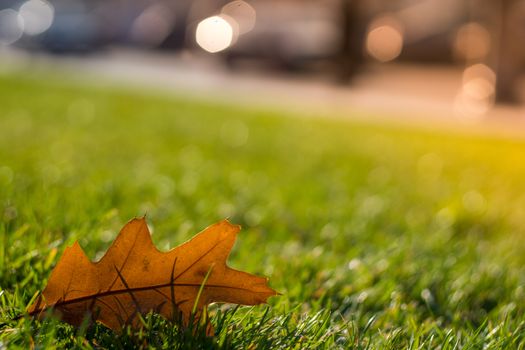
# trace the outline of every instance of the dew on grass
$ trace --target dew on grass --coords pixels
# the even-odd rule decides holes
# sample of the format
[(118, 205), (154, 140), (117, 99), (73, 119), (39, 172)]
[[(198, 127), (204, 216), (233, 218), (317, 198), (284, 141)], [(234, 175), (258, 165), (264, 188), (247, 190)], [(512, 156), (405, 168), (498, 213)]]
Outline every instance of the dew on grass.
[(364, 291), (360, 293), (357, 298), (357, 302), (359, 303), (363, 303), (367, 299), (369, 295), (368, 292)]
[(312, 249), (311, 254), (313, 258), (318, 258), (322, 256), (323, 253), (324, 255), (324, 250), (322, 246), (317, 246)]
[(256, 226), (260, 224), (263, 219), (265, 215), (264, 211), (260, 208), (253, 208), (249, 210), (248, 210), (244, 216), (244, 218), (249, 226)]
[(361, 260), (356, 258), (353, 258), (348, 264), (348, 269), (351, 270), (355, 270), (359, 268), (362, 264)]
[(105, 231), (102, 231), (99, 237), (102, 242), (107, 243), (113, 240), (114, 238), (114, 234), (112, 231), (108, 230), (103, 230)]
[(371, 218), (377, 215), (383, 211), (385, 205), (384, 200), (381, 196), (377, 195), (372, 195), (364, 198), (361, 202), (359, 210), (359, 214), (367, 218)]
[(462, 200), (464, 208), (468, 211), (476, 214), (480, 214), (485, 211), (487, 205), (484, 197), (478, 191), (472, 190), (463, 195)]
[(455, 220), (455, 216), (453, 212), (450, 208), (446, 207), (438, 211), (435, 217), (436, 222), (439, 226), (439, 227), (443, 229), (451, 227), (454, 224)]
[(107, 252), (104, 250), (100, 250), (98, 251), (97, 251), (94, 257), (93, 261), (97, 262), (100, 261), (105, 254)]
[(425, 288), (421, 292), (421, 297), (426, 303), (430, 304), (434, 302), (434, 298), (430, 290)]
[(457, 290), (453, 292), (449, 299), (452, 304), (457, 304), (461, 302), (463, 300), (464, 296), (464, 292), (461, 290)]

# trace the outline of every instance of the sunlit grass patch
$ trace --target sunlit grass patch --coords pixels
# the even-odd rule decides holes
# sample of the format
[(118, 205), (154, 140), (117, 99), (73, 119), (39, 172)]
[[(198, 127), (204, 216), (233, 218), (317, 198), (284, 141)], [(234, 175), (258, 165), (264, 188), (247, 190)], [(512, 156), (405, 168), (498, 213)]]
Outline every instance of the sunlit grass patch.
[[(524, 345), (523, 305), (525, 274), (524, 266), (525, 172), (525, 145), (521, 142), (386, 126), (377, 126), (341, 121), (291, 118), (284, 112), (227, 106), (196, 100), (150, 96), (135, 92), (88, 88), (59, 81), (3, 76), (0, 81), (0, 305), (2, 321), (0, 339), (5, 346), (136, 347), (148, 345), (169, 348), (349, 348), (453, 348), (466, 347), (510, 348)], [(22, 312), (37, 290), (41, 290), (64, 248), (77, 239), (92, 259), (100, 258), (125, 222), (146, 212), (156, 246), (165, 249), (172, 248), (210, 224), (226, 217), (244, 227), (230, 261), (234, 267), (271, 277), (271, 286), (284, 295), (272, 299), (269, 307), (241, 308), (217, 307), (212, 310), (215, 338), (189, 338), (160, 317), (151, 316), (145, 329), (116, 335), (102, 326), (77, 330), (56, 321), (10, 320)]]

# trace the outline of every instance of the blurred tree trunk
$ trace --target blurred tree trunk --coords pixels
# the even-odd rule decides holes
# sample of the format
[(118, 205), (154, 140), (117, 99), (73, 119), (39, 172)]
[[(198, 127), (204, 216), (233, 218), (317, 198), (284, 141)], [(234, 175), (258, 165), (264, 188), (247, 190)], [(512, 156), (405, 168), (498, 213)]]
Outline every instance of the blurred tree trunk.
[(486, 0), (492, 17), (491, 22), (493, 41), (489, 61), (496, 74), (496, 82), (495, 91), (497, 103), (515, 103), (519, 102), (519, 98), (517, 88), (517, 81), (524, 65), (524, 42), (520, 38), (520, 31), (525, 19), (525, 13), (519, 9), (519, 2), (522, 0), (502, 0), (498, 1)]
[(338, 79), (344, 83), (348, 82), (359, 70), (363, 62), (364, 25), (361, 17), (362, 1), (360, 0), (341, 0), (342, 30), (342, 37), (338, 68)]

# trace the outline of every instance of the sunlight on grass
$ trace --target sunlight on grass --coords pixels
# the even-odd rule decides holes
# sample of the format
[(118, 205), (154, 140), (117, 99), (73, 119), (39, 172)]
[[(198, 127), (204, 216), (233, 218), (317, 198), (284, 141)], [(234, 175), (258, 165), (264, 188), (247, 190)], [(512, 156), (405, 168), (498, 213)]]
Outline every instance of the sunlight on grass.
[[(146, 343), (161, 348), (350, 348), (431, 348), (486, 347), (503, 349), (524, 344), (523, 304), (525, 273), (523, 266), (525, 203), (525, 145), (521, 142), (337, 121), (289, 118), (285, 113), (220, 105), (195, 100), (153, 97), (130, 92), (87, 88), (55, 80), (4, 76), (0, 78), (0, 214), (0, 304), (2, 321), (0, 339), (2, 346), (115, 347), (138, 347)], [(180, 243), (213, 222), (226, 218), (243, 226), (239, 246), (230, 258), (232, 266), (271, 277), (271, 286), (284, 295), (270, 301), (271, 307), (237, 308), (218, 306), (212, 309), (216, 338), (192, 337), (156, 316), (149, 317), (144, 331), (128, 331), (117, 337), (101, 325), (78, 330), (56, 321), (10, 320), (22, 312), (36, 291), (41, 290), (64, 248), (78, 239), (90, 258), (100, 257), (126, 221), (147, 213), (156, 246), (166, 249)]]

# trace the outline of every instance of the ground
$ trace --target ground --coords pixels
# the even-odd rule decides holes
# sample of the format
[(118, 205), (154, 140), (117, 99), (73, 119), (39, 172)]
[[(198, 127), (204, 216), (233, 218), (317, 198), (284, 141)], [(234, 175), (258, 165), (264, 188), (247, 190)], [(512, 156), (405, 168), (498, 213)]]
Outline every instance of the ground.
[[(294, 112), (207, 102), (206, 96), (190, 99), (114, 88), (94, 88), (50, 75), (8, 74), (0, 76), (0, 200), (2, 212), (0, 230), (0, 340), (2, 347), (157, 348), (317, 349), (352, 348), (438, 348), (521, 348), (525, 347), (523, 221), (525, 214), (525, 142), (492, 137), (334, 119), (302, 118)], [(141, 331), (124, 330), (119, 336), (101, 326), (76, 329), (55, 320), (18, 319), (37, 291), (41, 290), (65, 247), (78, 240), (90, 258), (99, 259), (128, 219), (146, 214), (158, 248), (168, 250), (211, 224), (225, 218), (244, 227), (230, 260), (232, 267), (270, 277), (270, 285), (283, 295), (271, 298), (268, 306), (247, 307), (217, 306), (211, 309), (215, 337), (178, 331), (175, 325), (151, 315)]]

